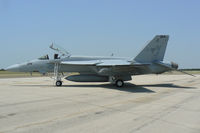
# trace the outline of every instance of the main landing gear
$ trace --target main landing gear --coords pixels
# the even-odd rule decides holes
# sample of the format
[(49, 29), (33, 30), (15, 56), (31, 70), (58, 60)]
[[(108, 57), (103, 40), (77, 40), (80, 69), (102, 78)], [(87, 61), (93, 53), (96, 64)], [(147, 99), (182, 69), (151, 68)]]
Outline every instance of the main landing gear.
[(118, 79), (117, 81), (116, 79), (115, 85), (118, 87), (122, 87), (124, 85), (124, 81), (120, 79)]
[(59, 72), (59, 63), (55, 63), (54, 70), (54, 81), (55, 85), (59, 87), (60, 86), (62, 86), (62, 82), (61, 78), (62, 76)]
[(124, 83), (124, 79), (123, 81), (119, 76), (112, 76), (110, 77), (109, 78), (109, 82), (111, 82), (112, 83), (118, 87), (123, 87)]

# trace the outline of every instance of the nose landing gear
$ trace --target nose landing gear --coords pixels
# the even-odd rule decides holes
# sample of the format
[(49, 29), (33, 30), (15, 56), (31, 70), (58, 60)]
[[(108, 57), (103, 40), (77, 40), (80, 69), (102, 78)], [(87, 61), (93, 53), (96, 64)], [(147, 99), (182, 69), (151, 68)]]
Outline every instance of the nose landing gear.
[(56, 86), (62, 86), (62, 81), (56, 81)]
[(54, 79), (55, 85), (59, 87), (60, 86), (62, 86), (61, 74), (59, 72), (59, 63), (55, 63), (54, 70)]

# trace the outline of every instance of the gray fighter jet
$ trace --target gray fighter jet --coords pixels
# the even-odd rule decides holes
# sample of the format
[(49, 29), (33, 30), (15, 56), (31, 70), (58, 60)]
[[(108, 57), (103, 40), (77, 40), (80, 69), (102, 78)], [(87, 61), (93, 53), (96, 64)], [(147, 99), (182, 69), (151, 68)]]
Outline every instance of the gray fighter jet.
[(156, 35), (147, 45), (136, 57), (132, 59), (126, 58), (117, 58), (112, 56), (110, 57), (92, 57), (76, 56), (72, 56), (66, 51), (60, 48), (56, 47), (52, 44), (50, 48), (60, 53), (62, 55), (55, 54), (53, 59), (49, 59), (48, 55), (41, 57), (40, 58), (23, 63), (10, 66), (6, 69), (7, 71), (22, 72), (32, 72), (37, 71), (43, 74), (48, 73), (54, 73), (55, 85), (60, 87), (62, 84), (62, 72), (74, 73), (75, 72), (80, 74), (68, 76), (64, 78), (71, 81), (80, 82), (110, 82), (114, 84), (118, 87), (122, 87), (124, 85), (124, 81), (132, 80), (132, 75), (153, 74), (160, 74), (164, 72), (174, 70), (178, 70), (178, 64), (172, 62), (170, 63), (164, 63), (163, 60), (166, 49), (169, 36), (167, 35)]

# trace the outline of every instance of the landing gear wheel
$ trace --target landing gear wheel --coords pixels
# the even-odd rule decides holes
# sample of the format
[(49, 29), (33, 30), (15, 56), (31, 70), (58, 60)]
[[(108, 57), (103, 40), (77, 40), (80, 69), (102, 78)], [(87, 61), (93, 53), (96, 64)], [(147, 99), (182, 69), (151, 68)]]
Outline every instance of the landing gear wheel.
[(62, 81), (56, 81), (56, 86), (62, 86)]
[(124, 84), (123, 80), (117, 80), (115, 83), (117, 87), (122, 87)]

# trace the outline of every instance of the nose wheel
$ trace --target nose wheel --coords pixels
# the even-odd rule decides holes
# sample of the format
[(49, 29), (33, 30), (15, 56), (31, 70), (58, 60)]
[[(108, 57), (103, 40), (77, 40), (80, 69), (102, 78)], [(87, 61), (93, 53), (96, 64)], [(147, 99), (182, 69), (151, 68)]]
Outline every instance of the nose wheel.
[(56, 81), (56, 86), (59, 86), (57, 87), (62, 86), (62, 81)]
[(57, 63), (55, 63), (54, 70), (54, 82), (57, 87), (62, 86), (61, 75), (59, 72), (59, 64)]

